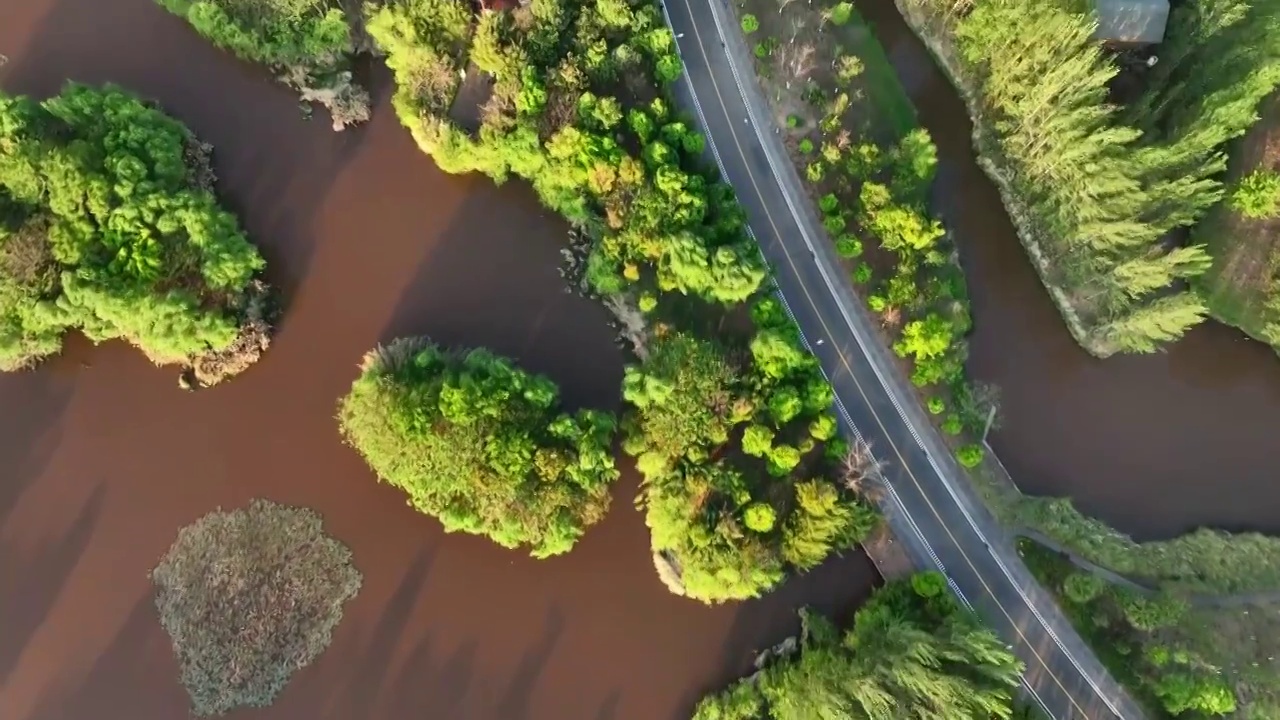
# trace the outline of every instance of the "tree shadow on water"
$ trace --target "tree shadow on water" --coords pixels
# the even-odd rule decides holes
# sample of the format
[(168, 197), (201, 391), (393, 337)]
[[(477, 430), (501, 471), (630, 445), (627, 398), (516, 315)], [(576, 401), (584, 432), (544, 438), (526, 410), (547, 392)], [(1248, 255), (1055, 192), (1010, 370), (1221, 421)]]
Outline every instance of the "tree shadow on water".
[(101, 513), (105, 492), (104, 486), (100, 482), (81, 507), (74, 520), (57, 538), (47, 542), (21, 558), (15, 550), (0, 542), (0, 615), (5, 629), (0, 634), (0, 685), (4, 684), (17, 665), (28, 643), (42, 625), (89, 544)]
[(0, 530), (2, 530), (25, 490), (43, 473), (61, 442), (63, 416), (74, 394), (76, 383), (74, 372), (55, 364), (58, 360), (51, 360), (36, 371), (0, 376), (0, 406), (6, 409), (0, 416), (0, 466), (6, 469), (0, 479)]
[[(330, 648), (289, 683), (276, 704), (283, 705), (287, 716), (312, 720), (323, 717), (344, 720), (370, 717), (370, 711), (381, 693), (398, 646), (402, 641), (436, 559), (438, 548), (433, 546), (422, 550), (408, 567), (395, 591), (383, 606), (365, 614), (375, 620), (366, 636), (352, 642), (354, 650), (345, 645)], [(359, 596), (347, 607), (347, 614), (357, 610), (361, 600)], [(346, 617), (343, 622), (357, 622), (357, 617)]]
[(555, 607), (548, 609), (543, 630), (537, 641), (523, 656), (506, 691), (499, 701), (493, 714), (494, 720), (528, 720), (530, 711), (529, 704), (538, 681), (559, 642), (565, 627), (565, 618), (563, 612)]
[(148, 719), (185, 718), (189, 713), (189, 699), (181, 685), (176, 661), (173, 656), (170, 642), (159, 622), (151, 595), (147, 594), (137, 602), (111, 644), (95, 659), (89, 672), (77, 681), (58, 683), (46, 690), (40, 705), (26, 720), (81, 720), (98, 717)]

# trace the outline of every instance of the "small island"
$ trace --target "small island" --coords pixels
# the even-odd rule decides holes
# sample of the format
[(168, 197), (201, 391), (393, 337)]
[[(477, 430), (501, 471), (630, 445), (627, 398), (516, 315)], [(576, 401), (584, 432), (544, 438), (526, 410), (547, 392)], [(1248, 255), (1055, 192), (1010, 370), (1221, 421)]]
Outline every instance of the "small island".
[(572, 414), (559, 410), (557, 386), (546, 378), (518, 369), (512, 362), (483, 349), (465, 351), (445, 349), (424, 338), (402, 338), (368, 353), (350, 393), (341, 402), (339, 418), (344, 436), (383, 480), (407, 493), (409, 505), (440, 520), (446, 530), (484, 535), (505, 548), (527, 546), (533, 556), (541, 558), (568, 552), (589, 527), (603, 518), (610, 504), (610, 485), (619, 475), (610, 449), (616, 421), (608, 413), (585, 409)]
[(64, 333), (76, 328), (95, 343), (120, 338), (139, 348), (155, 364), (182, 366), (184, 387), (209, 386), (244, 370), (264, 353), (270, 341), (270, 292), (258, 276), (266, 263), (244, 235), (235, 216), (221, 208), (214, 194), (209, 145), (202, 144), (184, 125), (124, 90), (111, 86), (99, 89), (72, 83), (60, 95), (43, 102), (0, 94), (0, 253), (0, 370), (11, 371), (30, 367), (61, 349)]

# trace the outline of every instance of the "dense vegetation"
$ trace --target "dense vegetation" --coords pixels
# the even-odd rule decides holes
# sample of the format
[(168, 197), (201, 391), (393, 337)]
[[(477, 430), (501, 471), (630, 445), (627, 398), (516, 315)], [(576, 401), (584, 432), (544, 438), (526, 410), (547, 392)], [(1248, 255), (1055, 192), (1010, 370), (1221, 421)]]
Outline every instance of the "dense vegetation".
[(120, 337), (138, 347), (156, 364), (183, 364), (187, 383), (206, 386), (243, 370), (264, 352), (269, 338), (266, 287), (254, 277), (266, 264), (241, 231), (234, 216), (221, 209), (212, 192), (213, 176), (208, 164), (209, 147), (199, 143), (182, 124), (118, 88), (97, 89), (71, 84), (58, 96), (40, 103), (23, 96), (0, 96), (0, 370), (25, 368), (60, 350), (65, 331), (77, 328), (96, 343)]
[(324, 534), (320, 517), (312, 512), (257, 499), (246, 508), (211, 513), (184, 528), (152, 574), (161, 624), (171, 637), (194, 713), (201, 716), (221, 714), (240, 707), (265, 707), (273, 701), (294, 672), (310, 664), (328, 645), (347, 601), (357, 595), (363, 576), (352, 566), (349, 548)]
[[(244, 60), (265, 64), (278, 72), (281, 80), (300, 92), (304, 102), (317, 101), (329, 108), (335, 130), (367, 120), (370, 112), (368, 92), (352, 81), (351, 63), (361, 32), (359, 27), (348, 28), (348, 16), (339, 0), (156, 0), (161, 6), (185, 19), (201, 35)], [(358, 19), (358, 11), (351, 14)]]
[(609, 484), (618, 477), (610, 447), (615, 424), (609, 414), (585, 409), (572, 415), (559, 411), (556, 385), (546, 378), (521, 371), (509, 361), (482, 350), (466, 352), (447, 351), (421, 338), (401, 339), (366, 355), (361, 375), (342, 402), (339, 416), (344, 436), (361, 453), (380, 478), (406, 492), (411, 507), (440, 519), (446, 530), (483, 534), (508, 549), (527, 544), (535, 558), (568, 552), (588, 527), (602, 519), (610, 503)]
[[(1149, 594), (1111, 584), (1101, 578), (1074, 567), (1067, 559), (1026, 540), (1020, 546), (1025, 561), (1043, 584), (1057, 594), (1069, 617), (1098, 650), (1101, 658), (1116, 678), (1132, 688), (1151, 705), (1160, 708), (1171, 716), (1194, 718), (1227, 716), (1239, 708), (1233, 683), (1241, 678), (1230, 678), (1179, 629), (1188, 625), (1209, 625), (1204, 617), (1195, 615), (1186, 601), (1172, 593)], [(1253, 710), (1263, 711), (1262, 703), (1274, 707), (1274, 687), (1265, 691), (1271, 697), (1255, 696), (1247, 699), (1260, 703)], [(1275, 717), (1265, 712), (1246, 717)]]
[[(511, 12), (483, 12), (477, 17), (458, 0), (406, 0), (371, 9), (367, 27), (397, 78), (394, 106), (420, 146), (447, 172), (482, 172), (501, 182), (513, 174), (530, 182), (544, 203), (584, 230), (590, 241), (581, 268), (585, 288), (601, 296), (627, 326), (639, 363), (628, 371), (623, 394), (633, 408), (624, 421), (625, 445), (646, 477), (642, 495), (660, 573), (676, 590), (709, 602), (755, 596), (779, 582), (787, 568), (807, 568), (862, 536), (871, 524), (870, 512), (843, 482), (835, 463), (844, 453), (831, 412), (832, 393), (777, 302), (763, 297), (764, 263), (744, 226), (742, 213), (728, 187), (703, 171), (703, 140), (689, 122), (672, 114), (665, 87), (682, 71), (672, 36), (656, 6), (646, 1), (583, 3), (566, 0), (538, 0)], [(753, 309), (751, 324), (737, 308), (749, 300)]]
[(842, 633), (827, 619), (802, 611), (802, 633), (798, 644), (784, 643), (758, 672), (721, 693), (704, 699), (694, 712), (694, 720), (801, 720), (813, 718), (883, 719), (890, 718), (946, 718), (950, 720), (1007, 720), (1013, 716), (1013, 697), (1023, 665), (1009, 649), (946, 591), (945, 581), (938, 575), (930, 573), (888, 583), (857, 611), (852, 628)]
[(1203, 529), (1173, 539), (1139, 543), (1098, 520), (1084, 516), (1064, 498), (1021, 497), (1006, 504), (998, 514), (1006, 524), (1035, 531), (1091, 562), (1141, 582), (1179, 592), (1207, 595), (1227, 595), (1257, 593), (1280, 593), (1280, 539), (1255, 533), (1232, 533)]
[(1140, 90), (1123, 108), (1110, 103), (1119, 65), (1092, 36), (1092, 17), (1056, 0), (902, 0), (964, 85), (976, 91), (972, 99), (979, 118), (979, 150), (1001, 189), (1037, 267), (1079, 341), (1094, 354), (1155, 350), (1162, 342), (1177, 338), (1206, 314), (1204, 303), (1181, 282), (1204, 273), (1211, 261), (1201, 245), (1171, 245), (1169, 233), (1189, 226), (1223, 196), (1224, 142), (1245, 132), (1256, 119), (1256, 105), (1280, 80), (1280, 49), (1260, 39), (1273, 30), (1279, 6), (1272, 2), (1247, 3), (1242, 0), (1190, 0), (1175, 7), (1154, 69), (1135, 72)]
[[(964, 338), (972, 327), (965, 281), (955, 250), (941, 223), (930, 216), (926, 203), (937, 165), (936, 149), (927, 132), (917, 124), (914, 108), (869, 27), (848, 2), (827, 6), (788, 2), (779, 13), (764, 14), (757, 26), (793, 39), (783, 44), (770, 35), (757, 45), (757, 71), (776, 112), (803, 106), (804, 118), (794, 115), (785, 136), (796, 164), (817, 203), (825, 229), (856, 286), (865, 290), (867, 303), (891, 337), (893, 351), (911, 364), (911, 381), (929, 395), (929, 409), (949, 435), (981, 436), (995, 395), (988, 389), (967, 383), (963, 370), (968, 348)], [(968, 443), (958, 448), (957, 459), (970, 468), (983, 460), (982, 445)], [(757, 10), (766, 10), (768, 1), (749, 4)]]

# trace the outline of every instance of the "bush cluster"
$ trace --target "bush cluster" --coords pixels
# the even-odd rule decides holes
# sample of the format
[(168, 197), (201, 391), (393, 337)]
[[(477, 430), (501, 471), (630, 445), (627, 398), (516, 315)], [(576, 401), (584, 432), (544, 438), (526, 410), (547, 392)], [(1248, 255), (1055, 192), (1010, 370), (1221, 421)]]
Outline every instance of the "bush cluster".
[(610, 447), (615, 424), (609, 414), (585, 409), (571, 415), (558, 410), (558, 389), (550, 380), (518, 369), (510, 361), (483, 350), (449, 352), (421, 338), (405, 338), (371, 352), (365, 360), (362, 373), (341, 403), (339, 417), (345, 438), (361, 453), (380, 478), (406, 492), (410, 506), (440, 519), (446, 530), (486, 535), (504, 547), (528, 546), (535, 558), (567, 552), (587, 529), (603, 517), (610, 503), (609, 485), (618, 477)]
[(95, 342), (121, 338), (140, 348), (156, 364), (184, 364), (195, 383), (210, 384), (241, 370), (262, 353), (269, 333), (265, 286), (254, 277), (266, 264), (238, 227), (235, 216), (221, 209), (212, 193), (207, 151), (182, 124), (112, 85), (100, 90), (70, 83), (60, 95), (40, 103), (23, 96), (0, 96), (0, 370), (24, 368), (59, 350), (66, 330), (78, 329)]
[(255, 499), (247, 508), (212, 512), (183, 529), (151, 575), (156, 589), (155, 601), (161, 623), (170, 636), (195, 715), (218, 715), (240, 707), (265, 707), (273, 701), (295, 671), (307, 666), (327, 647), (346, 603), (359, 591), (363, 576), (352, 566), (349, 548), (325, 534), (319, 515), (307, 510)]
[[(853, 102), (850, 93), (842, 90), (828, 100), (823, 92), (815, 100), (824, 110), (819, 125), (822, 141), (820, 159), (808, 165), (807, 178), (825, 193), (817, 201), (825, 228), (833, 239), (837, 255), (852, 261), (864, 253), (862, 236), (870, 239), (893, 260), (893, 274), (876, 283), (871, 266), (864, 262), (856, 264), (851, 280), (858, 285), (872, 284), (866, 303), (897, 336), (894, 353), (913, 362), (912, 382), (920, 388), (940, 385), (951, 397), (956, 409), (941, 420), (944, 431), (954, 435), (966, 430), (977, 435), (984, 430), (995, 396), (989, 388), (969, 385), (963, 373), (968, 346), (964, 338), (972, 326), (964, 278), (941, 223), (930, 217), (925, 203), (937, 164), (936, 148), (925, 130), (917, 127), (908, 131), (886, 151), (872, 141), (854, 144), (843, 125)], [(957, 458), (964, 467), (976, 467), (983, 458), (982, 445), (970, 444), (959, 448)], [(947, 411), (946, 402), (938, 396), (929, 400), (930, 413), (941, 416)], [(813, 148), (813, 141), (804, 137), (800, 149)], [(860, 68), (849, 70), (855, 77)]]

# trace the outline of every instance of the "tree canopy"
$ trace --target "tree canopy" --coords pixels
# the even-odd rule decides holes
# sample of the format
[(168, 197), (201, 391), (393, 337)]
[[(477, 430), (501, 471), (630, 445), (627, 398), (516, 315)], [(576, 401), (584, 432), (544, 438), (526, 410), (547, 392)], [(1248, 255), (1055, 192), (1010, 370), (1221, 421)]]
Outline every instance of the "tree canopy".
[(948, 720), (1010, 719), (1023, 665), (1007, 646), (947, 592), (934, 592), (936, 582), (891, 581), (857, 611), (852, 627), (842, 633), (825, 618), (802, 611), (802, 636), (796, 651), (776, 653), (772, 661), (757, 674), (703, 700), (695, 710), (694, 720), (815, 720), (833, 718), (856, 720), (890, 720), (901, 718)]
[(101, 90), (71, 83), (60, 95), (40, 103), (24, 96), (0, 96), (0, 369), (24, 368), (59, 350), (64, 332), (76, 328), (96, 342), (119, 338), (136, 345), (155, 363), (192, 366), (198, 382), (207, 385), (244, 368), (266, 347), (265, 288), (255, 277), (266, 264), (240, 229), (235, 217), (221, 208), (213, 194), (207, 151), (181, 123), (112, 85)]
[(406, 492), (411, 507), (440, 519), (446, 530), (486, 535), (503, 547), (527, 546), (536, 558), (567, 552), (590, 526), (602, 519), (610, 503), (609, 485), (618, 477), (610, 447), (615, 424), (610, 414), (586, 409), (570, 414), (558, 409), (558, 388), (546, 378), (520, 370), (509, 361), (484, 350), (449, 351), (420, 338), (406, 338), (371, 352), (350, 392), (341, 402), (339, 417), (343, 433), (381, 479)]

